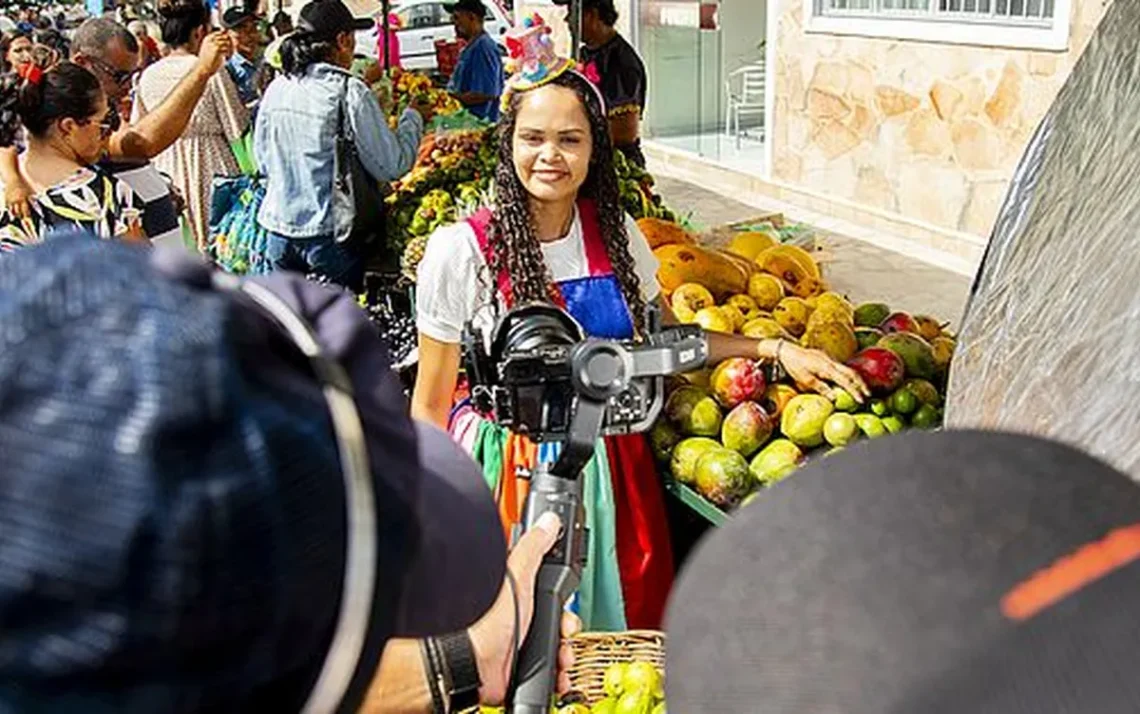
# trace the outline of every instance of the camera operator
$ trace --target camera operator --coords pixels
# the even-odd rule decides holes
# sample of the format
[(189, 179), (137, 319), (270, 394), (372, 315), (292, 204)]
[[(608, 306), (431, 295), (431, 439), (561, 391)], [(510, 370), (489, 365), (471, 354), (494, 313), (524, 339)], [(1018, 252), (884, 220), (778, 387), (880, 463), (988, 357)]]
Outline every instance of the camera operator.
[[(443, 432), (408, 419), (404, 397), (375, 330), (350, 297), (292, 276), (274, 275), (242, 286), (176, 250), (167, 252), (59, 234), (0, 262), (0, 539), (0, 711), (109, 712), (302, 711), (430, 712), (503, 701), (515, 648), (530, 624), (536, 569), (562, 527), (557, 518), (545, 519), (523, 537), (508, 558), (492, 499), (476, 467)], [(567, 617), (562, 631), (572, 635), (578, 624)]]

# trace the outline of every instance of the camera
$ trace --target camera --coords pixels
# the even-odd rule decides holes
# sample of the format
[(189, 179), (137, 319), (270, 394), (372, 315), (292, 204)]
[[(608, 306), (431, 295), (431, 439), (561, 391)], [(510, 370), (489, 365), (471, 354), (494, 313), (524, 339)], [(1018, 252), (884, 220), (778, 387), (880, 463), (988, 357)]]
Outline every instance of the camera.
[(599, 432), (604, 436), (648, 431), (665, 403), (664, 376), (702, 368), (707, 357), (707, 344), (702, 330), (694, 326), (679, 326), (660, 329), (656, 308), (650, 308), (648, 333), (643, 341), (618, 341), (588, 338), (580, 325), (565, 310), (543, 302), (513, 308), (499, 320), (488, 342), (484, 334), (469, 326), (463, 343), (473, 405), (501, 425), (538, 442), (571, 441), (574, 415), (586, 400), (604, 405)]
[(656, 306), (649, 307), (645, 338), (637, 342), (588, 338), (580, 324), (565, 310), (547, 303), (532, 303), (511, 309), (500, 318), (489, 338), (468, 324), (462, 340), (474, 407), (500, 424), (537, 442), (561, 442), (562, 450), (554, 464), (539, 463), (527, 477), (531, 480), (519, 534), (533, 527), (544, 513), (557, 512), (564, 527), (558, 541), (545, 557), (536, 579), (534, 616), (518, 660), (518, 686), (507, 696), (509, 714), (547, 714), (554, 689), (562, 608), (579, 583), (585, 562), (587, 535), (580, 474), (594, 456), (599, 436), (648, 431), (664, 404), (664, 377), (704, 367), (709, 347), (703, 330), (694, 326), (662, 327)]

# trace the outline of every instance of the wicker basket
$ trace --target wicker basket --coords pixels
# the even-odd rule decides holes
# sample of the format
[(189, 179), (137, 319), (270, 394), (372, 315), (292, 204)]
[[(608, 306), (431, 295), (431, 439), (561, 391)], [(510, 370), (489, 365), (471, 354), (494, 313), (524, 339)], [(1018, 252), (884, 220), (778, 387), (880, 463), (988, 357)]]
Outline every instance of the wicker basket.
[(573, 690), (583, 694), (591, 706), (606, 697), (603, 684), (606, 668), (615, 663), (630, 663), (636, 661), (650, 662), (663, 673), (665, 666), (666, 642), (664, 633), (658, 631), (638, 630), (609, 633), (584, 633), (576, 636), (570, 642), (575, 655), (575, 664), (569, 673)]

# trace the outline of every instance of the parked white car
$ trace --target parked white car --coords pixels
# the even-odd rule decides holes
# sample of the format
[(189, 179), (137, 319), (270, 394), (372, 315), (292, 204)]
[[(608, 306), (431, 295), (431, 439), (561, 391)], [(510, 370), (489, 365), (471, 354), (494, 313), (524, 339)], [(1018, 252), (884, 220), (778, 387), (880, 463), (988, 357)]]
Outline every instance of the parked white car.
[[(432, 71), (437, 67), (435, 45), (436, 40), (453, 41), (456, 37), (450, 14), (444, 10), (444, 2), (440, 0), (400, 0), (399, 4), (393, 3), (393, 12), (400, 20), (402, 29), (398, 32), (402, 65), (404, 69)], [(488, 9), (485, 29), (501, 46), (505, 45), (504, 35), (512, 25), (506, 13), (495, 0), (483, 0)], [(356, 54), (377, 59), (378, 30), (358, 31)]]

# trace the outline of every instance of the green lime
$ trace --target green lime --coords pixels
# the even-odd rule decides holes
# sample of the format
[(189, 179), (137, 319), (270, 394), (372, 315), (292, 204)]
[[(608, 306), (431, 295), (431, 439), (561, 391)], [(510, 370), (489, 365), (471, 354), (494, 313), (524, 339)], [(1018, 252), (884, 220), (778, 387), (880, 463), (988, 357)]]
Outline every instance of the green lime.
[(907, 415), (912, 413), (918, 408), (919, 402), (917, 397), (909, 390), (905, 388), (901, 388), (893, 393), (889, 399), (889, 404), (891, 411), (898, 415)]
[(915, 412), (911, 419), (911, 423), (913, 427), (921, 429), (932, 429), (940, 425), (941, 417), (938, 409), (928, 404), (924, 404)]
[(898, 416), (892, 415), (881, 420), (883, 425), (889, 434), (895, 434), (905, 430), (906, 426), (902, 419)]
[(872, 414), (881, 417), (886, 416), (889, 412), (887, 403), (881, 399), (876, 399), (871, 401), (869, 407)]
[(860, 429), (868, 438), (876, 438), (884, 436), (888, 433), (881, 419), (875, 415), (869, 414), (856, 414), (854, 418)]
[(838, 412), (831, 415), (824, 424), (823, 432), (825, 440), (830, 446), (845, 446), (857, 437), (859, 433), (859, 428), (854, 417), (844, 412)]
[(859, 405), (851, 395), (846, 390), (840, 389), (836, 389), (833, 393), (835, 407), (838, 411), (850, 413), (856, 411)]

